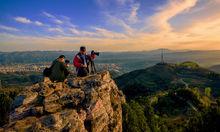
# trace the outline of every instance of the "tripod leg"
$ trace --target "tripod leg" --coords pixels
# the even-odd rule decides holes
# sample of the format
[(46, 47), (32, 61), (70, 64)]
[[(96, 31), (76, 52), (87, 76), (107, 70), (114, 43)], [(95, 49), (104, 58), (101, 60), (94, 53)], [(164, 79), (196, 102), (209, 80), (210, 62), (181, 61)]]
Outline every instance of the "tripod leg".
[(96, 73), (96, 68), (94, 63), (93, 61), (94, 73)]
[(93, 61), (91, 63), (91, 70), (92, 74), (95, 74), (96, 72), (95, 65)]

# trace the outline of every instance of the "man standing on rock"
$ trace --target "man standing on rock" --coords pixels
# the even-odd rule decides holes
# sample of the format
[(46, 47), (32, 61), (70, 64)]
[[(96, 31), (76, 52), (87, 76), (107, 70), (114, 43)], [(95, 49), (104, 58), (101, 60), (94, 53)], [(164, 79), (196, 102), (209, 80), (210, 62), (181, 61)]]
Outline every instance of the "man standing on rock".
[(51, 68), (51, 73), (49, 77), (51, 81), (60, 82), (64, 82), (66, 78), (65, 74), (65, 70), (67, 70), (66, 68), (65, 61), (65, 57), (64, 55), (60, 55), (58, 59), (57, 57), (57, 59), (53, 61)]
[(77, 75), (78, 77), (82, 77), (87, 76), (89, 72), (88, 69), (88, 65), (89, 59), (86, 53), (86, 47), (82, 46), (81, 45), (79, 53), (76, 54), (73, 60), (73, 63), (76, 68)]

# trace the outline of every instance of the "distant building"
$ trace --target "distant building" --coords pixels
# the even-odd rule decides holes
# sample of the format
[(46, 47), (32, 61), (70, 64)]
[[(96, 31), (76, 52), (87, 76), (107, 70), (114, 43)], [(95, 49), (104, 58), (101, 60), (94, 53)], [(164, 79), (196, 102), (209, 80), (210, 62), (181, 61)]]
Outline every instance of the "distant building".
[(160, 55), (161, 58), (159, 63), (157, 64), (159, 65), (163, 65), (167, 63), (164, 61), (164, 49), (161, 49), (161, 57)]
[(165, 63), (164, 60), (164, 51), (165, 50), (161, 49), (161, 63), (164, 64)]

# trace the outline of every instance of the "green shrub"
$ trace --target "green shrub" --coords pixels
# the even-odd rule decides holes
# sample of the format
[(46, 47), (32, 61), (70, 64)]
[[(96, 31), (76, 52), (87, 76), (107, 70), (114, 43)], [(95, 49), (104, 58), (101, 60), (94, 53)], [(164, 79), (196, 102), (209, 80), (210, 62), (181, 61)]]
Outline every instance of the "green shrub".
[(180, 63), (179, 66), (188, 68), (195, 69), (199, 68), (199, 65), (198, 64), (194, 62), (186, 61), (187, 62)]
[(0, 90), (0, 126), (4, 125), (4, 124), (8, 123), (9, 117), (9, 115), (11, 104), (16, 95), (18, 94), (19, 90), (18, 88), (3, 88), (1, 89)]
[(150, 130), (150, 128), (149, 128), (147, 123), (146, 122), (146, 118), (144, 114), (144, 109), (136, 102), (132, 100), (132, 101), (127, 104), (124, 104), (123, 107), (123, 131), (126, 132), (145, 132)]
[(209, 97), (211, 96), (211, 88), (207, 87), (206, 89), (205, 87), (205, 95)]

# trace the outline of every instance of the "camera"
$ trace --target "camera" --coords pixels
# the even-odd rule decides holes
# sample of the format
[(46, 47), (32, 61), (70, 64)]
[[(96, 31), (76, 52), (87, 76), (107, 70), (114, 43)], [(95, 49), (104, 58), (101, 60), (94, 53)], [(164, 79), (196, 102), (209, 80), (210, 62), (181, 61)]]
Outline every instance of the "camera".
[(92, 55), (96, 54), (95, 55), (99, 56), (100, 53), (99, 52), (95, 52), (93, 49), (91, 52)]

